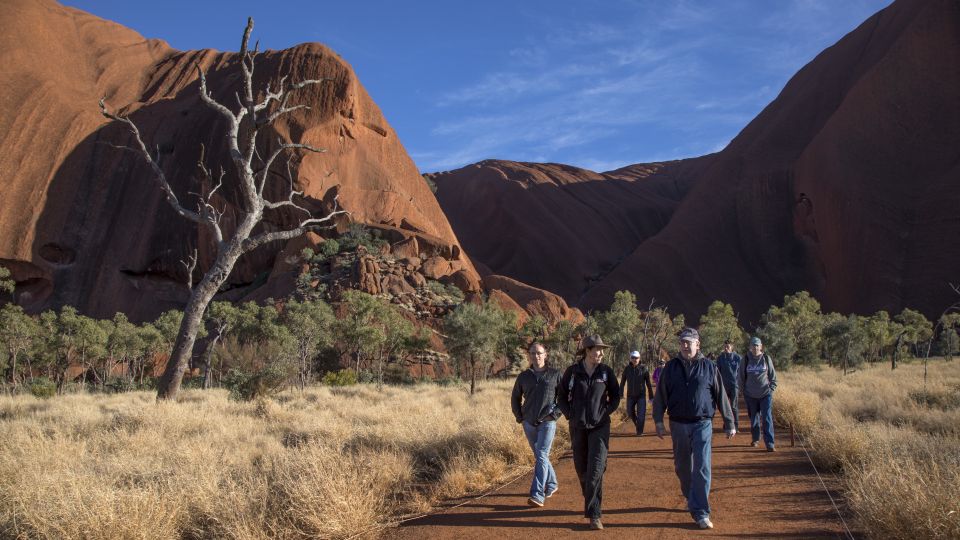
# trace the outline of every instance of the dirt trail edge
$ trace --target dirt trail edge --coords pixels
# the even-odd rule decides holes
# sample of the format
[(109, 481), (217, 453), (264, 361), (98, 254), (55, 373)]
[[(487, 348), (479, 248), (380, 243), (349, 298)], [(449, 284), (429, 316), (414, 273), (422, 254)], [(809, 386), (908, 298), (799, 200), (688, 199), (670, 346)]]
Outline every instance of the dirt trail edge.
[[(710, 499), (714, 530), (700, 531), (688, 513), (673, 468), (670, 438), (658, 439), (652, 432), (653, 424), (648, 411), (647, 432), (642, 438), (632, 435), (632, 423), (624, 422), (612, 433), (603, 493), (603, 531), (588, 531), (588, 520), (582, 518), (583, 501), (569, 452), (555, 463), (560, 489), (543, 508), (531, 508), (526, 505), (531, 474), (526, 475), (489, 495), (407, 523), (382, 535), (392, 539), (462, 539), (565, 538), (586, 535), (668, 539), (698, 536), (749, 538), (846, 538), (843, 525), (800, 446), (790, 447), (788, 431), (777, 430), (777, 452), (767, 453), (761, 443), (759, 448), (750, 447), (749, 423), (741, 415), (741, 425), (747, 431), (727, 440), (717, 419), (714, 424), (712, 489)], [(827, 484), (836, 496), (836, 485)]]

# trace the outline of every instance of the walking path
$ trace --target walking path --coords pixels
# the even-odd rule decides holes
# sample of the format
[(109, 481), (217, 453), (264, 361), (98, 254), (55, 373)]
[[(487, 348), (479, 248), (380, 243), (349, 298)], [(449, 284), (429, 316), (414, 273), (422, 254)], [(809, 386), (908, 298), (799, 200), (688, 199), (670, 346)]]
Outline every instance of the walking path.
[[(777, 431), (777, 452), (767, 453), (761, 443), (759, 448), (750, 447), (749, 422), (741, 415), (741, 426), (747, 429), (728, 441), (722, 432), (719, 420), (714, 420), (713, 475), (710, 502), (715, 530), (699, 530), (686, 509), (673, 468), (672, 453), (669, 434), (662, 441), (650, 432), (641, 437), (632, 436), (632, 423), (626, 421), (613, 431), (603, 494), (603, 531), (588, 531), (588, 520), (583, 518), (583, 501), (569, 452), (555, 464), (560, 487), (544, 508), (529, 508), (526, 503), (532, 474), (526, 475), (489, 495), (405, 524), (384, 534), (392, 540), (413, 539), (523, 539), (616, 535), (622, 538), (676, 539), (700, 536), (750, 538), (846, 538), (843, 526), (800, 446), (790, 447), (788, 431)], [(654, 424), (648, 417), (646, 429), (651, 432)], [(836, 486), (828, 484), (836, 496)]]

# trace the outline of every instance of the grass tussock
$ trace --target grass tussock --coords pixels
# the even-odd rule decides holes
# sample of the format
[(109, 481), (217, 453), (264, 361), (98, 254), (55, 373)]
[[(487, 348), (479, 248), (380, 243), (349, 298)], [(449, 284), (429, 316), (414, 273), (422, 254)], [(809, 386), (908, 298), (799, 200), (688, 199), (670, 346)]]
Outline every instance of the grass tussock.
[(869, 367), (845, 376), (831, 370), (798, 370), (782, 374), (782, 386), (777, 392), (776, 405), (779, 422), (793, 424), (811, 446), (816, 466), (842, 474), (846, 498), (861, 528), (870, 538), (897, 539), (960, 539), (960, 372), (960, 364), (935, 361), (930, 363), (931, 376), (924, 385), (922, 364), (903, 365), (894, 372), (881, 366)]
[[(473, 398), (462, 388), (427, 385), (378, 391), (366, 385), (333, 389), (320, 387), (251, 403), (230, 402), (225, 391), (189, 391), (176, 403), (156, 403), (152, 394), (136, 393), (107, 396), (71, 395), (43, 401), (28, 396), (0, 397), (0, 537), (43, 538), (234, 538), (343, 538), (387, 524), (398, 516), (423, 511), (439, 498), (462, 495), (488, 488), (532, 465), (532, 456), (520, 427), (514, 422), (509, 405), (510, 382), (484, 384)], [(557, 434), (557, 451), (567, 437)]]

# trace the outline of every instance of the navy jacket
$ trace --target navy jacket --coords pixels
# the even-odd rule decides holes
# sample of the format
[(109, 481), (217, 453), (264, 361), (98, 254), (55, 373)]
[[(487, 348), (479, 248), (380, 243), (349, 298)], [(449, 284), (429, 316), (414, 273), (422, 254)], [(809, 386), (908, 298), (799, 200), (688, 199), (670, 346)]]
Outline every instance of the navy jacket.
[(712, 418), (718, 408), (721, 412), (725, 432), (733, 428), (734, 422), (732, 410), (724, 390), (723, 383), (716, 365), (700, 353), (686, 368), (683, 358), (677, 357), (668, 362), (660, 376), (657, 390), (655, 395), (652, 414), (654, 421), (659, 424), (663, 423), (664, 412), (668, 413), (672, 422), (689, 423)]
[(728, 353), (724, 352), (719, 355), (716, 363), (725, 388), (729, 392), (737, 392), (739, 388), (738, 381), (738, 373), (742, 358), (738, 353), (734, 352)]
[(596, 367), (592, 376), (588, 375), (583, 366), (583, 360), (570, 366), (565, 372), (561, 380), (561, 387), (558, 397), (558, 405), (572, 428), (589, 429), (609, 424), (611, 414), (618, 408), (621, 398), (621, 390), (614, 371), (610, 366), (602, 363)]

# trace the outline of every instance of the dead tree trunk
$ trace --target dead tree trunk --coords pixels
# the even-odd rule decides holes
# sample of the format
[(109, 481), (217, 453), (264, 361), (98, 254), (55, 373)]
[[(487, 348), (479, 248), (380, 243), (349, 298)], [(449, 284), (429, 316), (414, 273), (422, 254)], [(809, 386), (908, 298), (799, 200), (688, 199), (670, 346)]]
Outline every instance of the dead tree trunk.
[[(137, 148), (121, 147), (138, 153), (145, 159), (168, 202), (178, 214), (208, 229), (215, 241), (217, 255), (214, 264), (207, 270), (199, 284), (192, 289), (169, 361), (159, 382), (157, 399), (175, 399), (190, 358), (204, 313), (214, 296), (227, 279), (240, 256), (268, 242), (290, 239), (328, 223), (333, 217), (344, 212), (337, 209), (335, 198), (333, 210), (324, 217), (314, 218), (312, 213), (295, 202), (294, 197), (303, 197), (302, 192), (295, 191), (292, 175), (288, 175), (290, 193), (287, 200), (274, 202), (266, 200), (263, 194), (274, 161), (284, 153), (295, 150), (318, 152), (324, 151), (302, 143), (282, 143), (263, 161), (257, 151), (257, 138), (260, 130), (271, 125), (285, 114), (310, 107), (303, 105), (287, 106), (290, 92), (323, 82), (323, 80), (308, 80), (286, 86), (286, 77), (281, 78), (277, 91), (267, 86), (263, 100), (255, 101), (253, 89), (253, 72), (258, 49), (248, 50), (249, 39), (253, 28), (253, 19), (249, 18), (244, 32), (239, 56), (243, 77), (243, 91), (237, 93), (240, 104), (237, 113), (213, 99), (207, 88), (205, 73), (197, 66), (201, 101), (224, 118), (228, 127), (225, 136), (241, 197), (236, 230), (226, 236), (220, 225), (223, 208), (218, 209), (212, 203), (212, 195), (222, 186), (226, 172), (222, 170), (215, 186), (205, 195), (200, 195), (196, 211), (189, 210), (181, 204), (160, 166), (148, 150), (135, 124), (130, 119), (108, 112), (104, 99), (100, 99), (101, 114), (110, 119), (125, 124), (134, 136)], [(295, 228), (251, 235), (267, 209), (288, 208), (304, 213), (307, 217)], [(200, 169), (205, 178), (212, 182), (213, 176), (201, 158)]]

